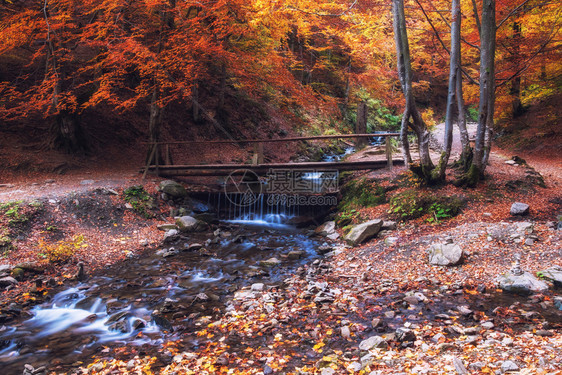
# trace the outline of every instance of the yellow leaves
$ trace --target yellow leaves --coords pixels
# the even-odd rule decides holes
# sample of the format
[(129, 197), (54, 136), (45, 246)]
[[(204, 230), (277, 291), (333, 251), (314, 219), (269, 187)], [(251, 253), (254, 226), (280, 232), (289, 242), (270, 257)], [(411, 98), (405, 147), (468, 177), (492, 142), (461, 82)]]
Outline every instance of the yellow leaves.
[(313, 350), (319, 353), (322, 353), (323, 350), (321, 348), (325, 346), (325, 343), (324, 342), (321, 342), (317, 343), (317, 344), (313, 346)]

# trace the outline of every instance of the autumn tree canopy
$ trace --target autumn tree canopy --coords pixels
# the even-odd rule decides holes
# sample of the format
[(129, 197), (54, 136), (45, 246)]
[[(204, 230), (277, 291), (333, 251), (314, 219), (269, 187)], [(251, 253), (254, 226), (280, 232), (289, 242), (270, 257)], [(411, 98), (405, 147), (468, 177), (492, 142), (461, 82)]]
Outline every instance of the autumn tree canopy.
[[(400, 115), (404, 101), (396, 68), (391, 0), (286, 1), (282, 2), (255, 0), (200, 2), (168, 0), (122, 1), (67, 0), (21, 1), (1, 0), (0, 5), (0, 116), (5, 127), (25, 126), (33, 133), (43, 134), (49, 146), (70, 151), (87, 151), (92, 117), (97, 113), (110, 113), (118, 128), (129, 113), (146, 114), (144, 128), (152, 138), (159, 137), (159, 127), (170, 105), (179, 106), (192, 115), (190, 121), (222, 126), (228, 121), (224, 105), (227, 92), (265, 102), (282, 111), (306, 112), (305, 122), (317, 117), (323, 121), (342, 124), (353, 120), (353, 111), (358, 101), (369, 100), (380, 108), (379, 117)], [(519, 114), (529, 102), (560, 89), (560, 44), (561, 8), (558, 2), (549, 0), (498, 0), (496, 8), (497, 49), (495, 55), (497, 68), (495, 74), (497, 103), (495, 121)], [(452, 22), (449, 1), (407, 0), (405, 4), (405, 17), (411, 52), (413, 92), (422, 117), (430, 124), (442, 118), (446, 97)], [(470, 113), (478, 102), (482, 0), (460, 1), (461, 20), (461, 67), (464, 98)]]

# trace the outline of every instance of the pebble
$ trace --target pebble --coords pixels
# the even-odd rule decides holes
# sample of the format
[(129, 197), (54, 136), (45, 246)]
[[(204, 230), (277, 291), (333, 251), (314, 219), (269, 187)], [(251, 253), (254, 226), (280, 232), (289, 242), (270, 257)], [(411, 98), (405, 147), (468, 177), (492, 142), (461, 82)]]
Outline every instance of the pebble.
[(465, 375), (469, 373), (464, 365), (462, 360), (456, 357), (454, 357), (452, 361), (456, 371), (458, 375)]
[(470, 363), (469, 368), (472, 370), (480, 371), (486, 365), (482, 362), (475, 362), (471, 364)]
[(475, 345), (479, 340), (479, 336), (475, 335), (470, 335), (472, 336), (467, 336), (466, 341), (465, 339), (466, 344), (470, 344)]
[(510, 360), (506, 360), (508, 361), (504, 361), (501, 365), (501, 369), (502, 373), (508, 372), (511, 371), (519, 371), (519, 366), (514, 362)]
[(501, 343), (505, 346), (509, 346), (513, 345), (513, 339), (509, 337), (505, 337), (502, 341)]
[(262, 283), (255, 283), (251, 285), (251, 290), (254, 291), (262, 291), (264, 288), (264, 284)]
[(379, 336), (374, 335), (376, 336), (372, 336), (367, 339), (362, 341), (359, 345), (359, 349), (362, 350), (366, 351), (371, 349), (375, 347), (379, 347), (382, 345), (381, 344), (385, 343), (385, 339)]
[(351, 336), (351, 332), (349, 326), (342, 326), (340, 332), (341, 330), (341, 336), (344, 338), (349, 339)]
[(481, 327), (486, 329), (490, 329), (494, 328), (494, 324), (491, 322), (485, 322), (481, 324)]
[(359, 372), (362, 368), (362, 367), (361, 363), (357, 362), (352, 362), (348, 367), (348, 369), (354, 372)]

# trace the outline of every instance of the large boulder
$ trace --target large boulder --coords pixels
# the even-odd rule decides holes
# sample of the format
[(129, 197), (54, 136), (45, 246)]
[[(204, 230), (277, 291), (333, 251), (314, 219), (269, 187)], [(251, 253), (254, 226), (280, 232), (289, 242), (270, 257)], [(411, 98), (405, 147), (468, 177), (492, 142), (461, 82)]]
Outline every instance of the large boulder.
[(511, 215), (516, 216), (523, 216), (528, 214), (529, 212), (529, 205), (524, 203), (518, 202), (516, 202), (512, 204), (510, 211)]
[(168, 195), (173, 199), (186, 197), (188, 194), (187, 190), (179, 183), (175, 181), (171, 180), (163, 180), (159, 186), (159, 190)]
[(375, 219), (358, 225), (353, 226), (349, 232), (345, 237), (345, 240), (350, 244), (355, 246), (375, 236), (380, 230), (382, 226), (383, 221), (379, 219)]
[(429, 257), (429, 263), (433, 265), (444, 266), (453, 266), (458, 264), (462, 262), (463, 258), (463, 251), (458, 244), (450, 243), (438, 243), (433, 245), (428, 249)]
[(529, 272), (515, 273), (511, 271), (501, 275), (497, 279), (498, 286), (503, 290), (507, 292), (519, 294), (530, 294), (536, 292), (543, 292), (548, 290), (548, 285), (544, 282), (538, 279)]
[(562, 287), (562, 267), (557, 265), (554, 266), (549, 268), (545, 270), (538, 272), (541, 277), (553, 282), (556, 287)]
[(198, 232), (206, 230), (208, 228), (208, 224), (202, 221), (198, 220), (191, 216), (183, 216), (176, 219), (176, 224), (179, 230), (183, 232)]

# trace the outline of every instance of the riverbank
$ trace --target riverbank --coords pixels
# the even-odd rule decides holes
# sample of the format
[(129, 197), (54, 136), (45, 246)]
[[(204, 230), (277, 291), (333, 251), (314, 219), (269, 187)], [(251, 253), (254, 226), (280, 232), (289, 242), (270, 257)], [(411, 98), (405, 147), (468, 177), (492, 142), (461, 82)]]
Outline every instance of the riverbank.
[[(104, 289), (126, 290), (127, 297), (110, 299), (142, 302), (156, 310), (171, 309), (165, 313), (175, 333), (151, 345), (104, 344), (71, 364), (45, 359), (47, 373), (128, 373), (134, 372), (211, 374), (224, 373), (247, 374), (298, 373), (322, 374), (371, 373), (483, 373), (517, 371), (523, 374), (558, 374), (562, 343), (558, 288), (531, 296), (516, 296), (496, 291), (496, 276), (509, 271), (517, 253), (522, 254), (521, 267), (533, 273), (555, 265), (561, 266), (560, 231), (555, 228), (562, 206), (559, 171), (527, 162), (543, 175), (546, 187), (538, 186), (525, 165), (495, 153), (486, 180), (475, 189), (459, 189), (452, 186), (423, 188), (400, 168), (384, 173), (355, 175), (380, 183), (386, 195), (383, 203), (353, 211), (355, 220), (391, 219), (390, 198), (412, 188), (421, 196), (460, 196), (465, 204), (458, 216), (433, 220), (428, 215), (398, 223), (395, 230), (386, 231), (354, 248), (303, 230), (291, 241), (288, 234), (269, 227), (256, 232), (213, 222), (201, 233), (178, 236), (174, 243), (164, 242), (164, 234), (156, 225), (171, 222), (181, 205), (171, 204), (157, 193), (158, 180), (150, 180), (143, 185), (154, 201), (149, 220), (125, 199), (124, 190), (138, 183), (134, 178), (121, 180), (116, 185), (97, 178), (75, 180), (78, 191), (63, 189), (56, 195), (24, 197), (16, 186), (3, 188), (9, 201), (24, 199), (16, 213), (30, 217), (3, 216), (9, 229), (11, 220), (19, 221), (13, 234), (15, 250), (7, 252), (2, 263), (25, 272), (0, 295), (4, 325), (25, 321), (32, 306), (55, 297), (58, 292), (79, 285), (79, 261), (83, 264), (89, 280)], [(221, 252), (242, 256), (246, 250), (256, 273), (235, 263), (231, 268), (213, 268), (227, 277), (217, 290), (188, 290), (185, 301), (169, 295), (181, 280), (186, 291), (199, 262), (222, 258)], [(465, 262), (455, 267), (431, 266), (426, 259), (430, 245), (451, 239), (464, 250)], [(147, 283), (128, 282), (113, 284), (101, 282), (107, 275), (121, 275), (134, 264), (153, 265), (158, 276), (132, 270), (131, 274)], [(63, 262), (50, 262), (45, 251), (65, 242), (75, 251)], [(511, 216), (510, 207), (516, 200), (531, 206), (527, 216)], [(148, 323), (155, 320), (150, 310), (137, 316)], [(273, 244), (259, 244), (260, 239), (278, 236)], [(90, 286), (79, 293), (98, 293), (100, 287)], [(195, 267), (182, 278), (185, 265), (190, 264)], [(113, 315), (106, 309), (99, 321)], [(259, 261), (277, 259), (262, 267)], [(46, 192), (52, 182), (43, 181)], [(257, 246), (243, 250), (248, 242)], [(148, 294), (142, 288), (155, 289)], [(202, 276), (216, 278), (216, 273)]]

